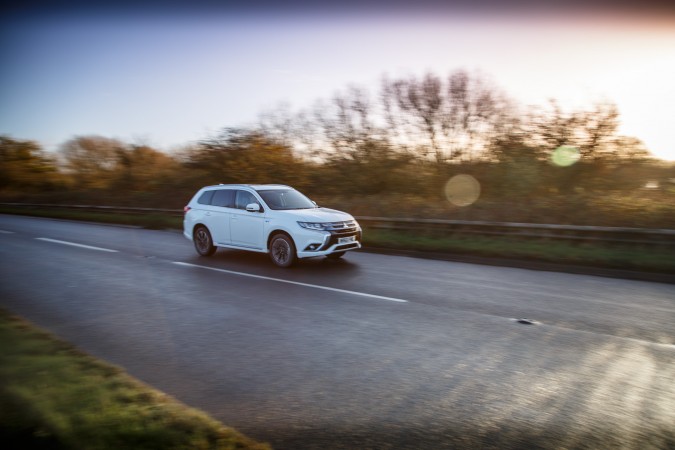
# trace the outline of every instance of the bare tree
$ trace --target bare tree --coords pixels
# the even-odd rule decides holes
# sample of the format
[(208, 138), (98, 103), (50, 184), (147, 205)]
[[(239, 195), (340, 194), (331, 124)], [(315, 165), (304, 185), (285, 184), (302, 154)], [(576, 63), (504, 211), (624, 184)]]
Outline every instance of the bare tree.
[(577, 148), (583, 160), (589, 162), (611, 156), (614, 148), (611, 144), (615, 140), (619, 115), (617, 107), (613, 103), (603, 102), (596, 103), (591, 110), (577, 110), (565, 112), (556, 100), (549, 100), (548, 109), (540, 109), (533, 112), (530, 117), (529, 126), (534, 142), (541, 146), (549, 153), (562, 146), (572, 146)]
[[(439, 77), (429, 73), (419, 79), (412, 77), (406, 79), (390, 80), (385, 78), (382, 83), (381, 94), (384, 115), (390, 128), (395, 129), (397, 134), (406, 134), (406, 127), (412, 124), (428, 143), (426, 157), (433, 156), (437, 163), (449, 160), (470, 159), (488, 154), (491, 146), (500, 134), (510, 132), (516, 122), (512, 110), (512, 106), (503, 93), (492, 86), (479, 75), (472, 76), (464, 70), (459, 70), (450, 74), (445, 84)], [(413, 135), (408, 135), (408, 141), (421, 141)]]
[[(426, 156), (434, 156), (438, 162), (442, 159), (442, 151), (439, 145), (437, 137), (440, 131), (442, 110), (444, 103), (444, 99), (442, 95), (442, 84), (440, 78), (429, 73), (420, 79), (413, 77), (391, 81), (385, 78), (382, 83), (381, 96), (386, 118), (391, 127), (404, 126), (411, 124), (424, 134), (430, 146)], [(397, 120), (394, 106), (399, 113)]]
[(358, 158), (359, 150), (363, 148), (364, 143), (382, 138), (383, 132), (381, 128), (376, 126), (373, 114), (373, 105), (366, 90), (355, 86), (350, 86), (346, 92), (340, 92), (335, 94), (330, 103), (319, 102), (315, 105), (314, 117), (325, 139), (330, 144), (332, 156)]
[(592, 160), (603, 158), (612, 148), (607, 146), (611, 141), (615, 140), (619, 122), (618, 121), (619, 113), (616, 104), (605, 102), (595, 104), (593, 110), (582, 114), (583, 132), (583, 140), (580, 144), (580, 151), (582, 156)]
[(443, 123), (443, 129), (449, 139), (451, 151), (458, 152), (460, 158), (462, 152), (469, 154), (464, 157), (470, 160), (481, 154), (485, 154), (496, 141), (503, 140), (505, 135), (513, 134), (518, 125), (518, 121), (515, 115), (514, 107), (504, 94), (479, 75), (472, 76), (464, 70), (458, 70), (449, 75), (447, 89), (448, 107)]

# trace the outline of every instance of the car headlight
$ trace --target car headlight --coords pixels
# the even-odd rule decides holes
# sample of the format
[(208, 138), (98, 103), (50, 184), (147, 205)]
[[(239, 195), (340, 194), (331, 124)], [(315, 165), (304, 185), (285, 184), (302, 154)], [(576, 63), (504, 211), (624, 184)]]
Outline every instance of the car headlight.
[(326, 224), (322, 223), (302, 222), (296, 222), (302, 227), (308, 229), (322, 231), (326, 229)]

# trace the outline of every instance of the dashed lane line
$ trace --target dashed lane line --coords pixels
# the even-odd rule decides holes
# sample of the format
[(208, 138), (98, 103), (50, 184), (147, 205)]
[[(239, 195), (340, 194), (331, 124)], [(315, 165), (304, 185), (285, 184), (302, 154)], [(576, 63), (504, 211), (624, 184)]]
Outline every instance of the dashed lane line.
[(116, 250), (110, 249), (80, 244), (72, 242), (53, 239), (40, 237), (41, 238), (34, 238), (37, 240), (54, 243), (71, 246), (93, 250), (113, 253), (119, 252)]
[(182, 262), (172, 262), (176, 265), (187, 267), (199, 268), (234, 275), (247, 277), (290, 284), (317, 289), (364, 297), (403, 303), (407, 303), (407, 300), (355, 291), (346, 290), (319, 285), (305, 283), (282, 279), (258, 275), (247, 273), (228, 270)]

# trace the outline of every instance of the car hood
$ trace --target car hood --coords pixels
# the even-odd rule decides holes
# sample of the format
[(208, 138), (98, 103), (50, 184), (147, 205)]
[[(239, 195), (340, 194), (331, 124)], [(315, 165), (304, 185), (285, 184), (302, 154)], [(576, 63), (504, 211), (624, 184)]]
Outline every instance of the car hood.
[(327, 208), (317, 208), (313, 209), (291, 210), (284, 210), (274, 211), (275, 215), (282, 214), (288, 217), (291, 217), (298, 221), (311, 222), (338, 222), (351, 220), (355, 220), (350, 214), (340, 211)]

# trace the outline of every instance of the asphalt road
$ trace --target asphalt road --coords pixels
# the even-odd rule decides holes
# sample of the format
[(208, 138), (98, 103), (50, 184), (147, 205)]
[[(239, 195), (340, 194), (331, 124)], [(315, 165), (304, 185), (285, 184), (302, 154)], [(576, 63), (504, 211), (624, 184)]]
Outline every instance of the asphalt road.
[[(26, 318), (96, 356), (125, 368), (129, 373), (257, 439), (281, 449), (332, 448), (675, 448), (675, 285), (351, 252), (340, 262), (314, 258), (287, 270), (274, 268), (266, 255), (220, 250), (212, 258), (200, 258), (179, 233), (0, 215), (0, 306)], [(532, 318), (534, 325), (518, 324), (517, 318)]]

